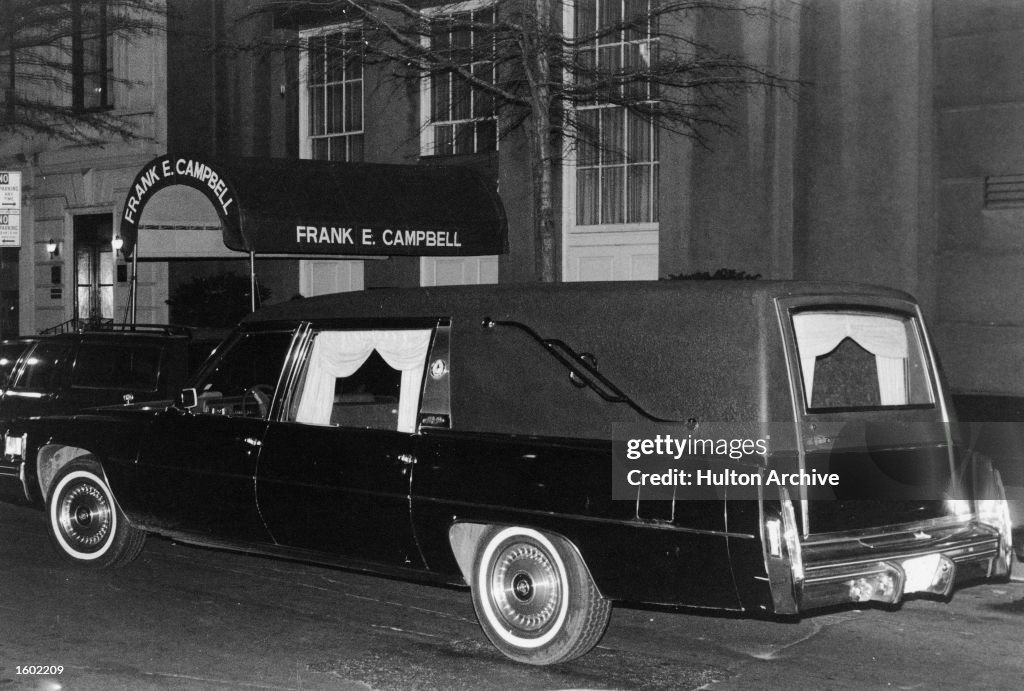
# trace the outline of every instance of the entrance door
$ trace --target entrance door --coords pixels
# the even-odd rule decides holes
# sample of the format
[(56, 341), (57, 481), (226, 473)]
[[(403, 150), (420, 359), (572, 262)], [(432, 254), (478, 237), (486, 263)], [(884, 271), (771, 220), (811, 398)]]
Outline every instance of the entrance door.
[(19, 333), (19, 248), (0, 248), (0, 339), (16, 337)]
[(96, 322), (113, 320), (114, 316), (114, 301), (115, 257), (111, 243), (112, 235), (112, 217), (109, 213), (75, 216), (74, 223), (75, 269), (76, 283), (76, 301), (75, 314), (79, 319)]

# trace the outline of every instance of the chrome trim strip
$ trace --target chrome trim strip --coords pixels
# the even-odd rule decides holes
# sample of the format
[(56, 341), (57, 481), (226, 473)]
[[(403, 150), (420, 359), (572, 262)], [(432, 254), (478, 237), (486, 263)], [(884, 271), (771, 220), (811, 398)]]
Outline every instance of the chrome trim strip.
[(751, 534), (690, 528), (663, 522), (651, 522), (636, 520), (615, 519), (530, 509), (511, 509), (507, 507), (431, 497), (413, 496), (413, 503), (422, 502), (505, 511), (514, 513), (607, 524), (619, 525), (632, 528), (667, 530), (696, 534), (747, 539), (757, 539), (755, 535)]
[(26, 462), (24, 459), (19, 465), (19, 479), (21, 483), (24, 495), (27, 501), (31, 501), (32, 499), (27, 480), (26, 466)]
[[(806, 548), (816, 548), (828, 545), (852, 542), (860, 542), (864, 543), (865, 539), (879, 540), (891, 537), (896, 538), (901, 535), (911, 536), (920, 531), (945, 531), (950, 535), (969, 527), (971, 522), (961, 517), (945, 516), (925, 520), (840, 532), (814, 534), (802, 542)], [(874, 547), (875, 545), (865, 544), (865, 546)]]
[[(755, 534), (690, 528), (660, 521), (645, 521), (634, 519), (616, 519), (531, 509), (512, 509), (506, 506), (494, 505), (419, 495), (414, 495), (410, 498), (414, 507), (419, 501), (456, 507), (477, 508), (519, 514), (533, 515), (546, 517), (618, 525), (635, 528), (666, 530), (696, 534), (746, 539), (758, 539)], [(408, 498), (407, 494), (376, 492), (364, 489), (342, 488), (339, 493), (367, 496), (381, 496), (391, 498)]]
[(847, 570), (841, 573), (836, 573), (805, 580), (805, 586), (826, 585), (830, 583), (839, 582), (867, 575), (886, 573), (893, 569), (884, 562), (875, 562), (872, 568)]

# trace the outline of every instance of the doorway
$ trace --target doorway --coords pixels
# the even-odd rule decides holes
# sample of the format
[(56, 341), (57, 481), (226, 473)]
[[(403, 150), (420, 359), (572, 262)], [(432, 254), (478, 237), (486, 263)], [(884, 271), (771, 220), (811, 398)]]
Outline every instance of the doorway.
[(74, 216), (74, 247), (76, 287), (75, 296), (75, 314), (79, 320), (99, 323), (112, 321), (114, 317), (114, 293), (116, 266), (115, 256), (111, 242), (113, 235), (113, 218), (111, 214), (90, 214)]

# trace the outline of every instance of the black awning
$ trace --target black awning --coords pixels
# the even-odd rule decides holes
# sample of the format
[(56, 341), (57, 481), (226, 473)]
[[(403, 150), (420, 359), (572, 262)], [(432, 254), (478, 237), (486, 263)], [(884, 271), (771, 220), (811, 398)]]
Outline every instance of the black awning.
[(126, 253), (134, 252), (140, 219), (147, 201), (159, 190), (179, 184), (201, 191), (215, 208), (222, 224), (224, 244), (230, 249), (265, 255), (355, 255), (468, 256), (507, 253), (507, 225), (503, 207), (493, 185), (475, 171), (464, 167), (330, 162), (299, 159), (241, 158), (226, 162), (205, 160), (199, 156), (168, 154), (148, 162), (133, 181), (121, 217), (120, 231)]

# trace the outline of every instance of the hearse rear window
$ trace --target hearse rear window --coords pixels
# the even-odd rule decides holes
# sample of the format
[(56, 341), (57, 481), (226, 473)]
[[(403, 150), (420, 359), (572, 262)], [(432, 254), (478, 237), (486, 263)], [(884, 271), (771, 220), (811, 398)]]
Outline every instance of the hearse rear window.
[(805, 400), (808, 410), (865, 409), (933, 405), (934, 400), (918, 330), (913, 317), (891, 313), (813, 310), (797, 312), (792, 318), (799, 356)]

